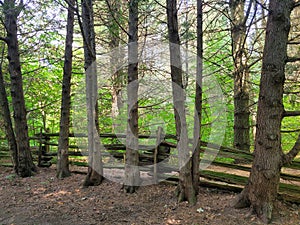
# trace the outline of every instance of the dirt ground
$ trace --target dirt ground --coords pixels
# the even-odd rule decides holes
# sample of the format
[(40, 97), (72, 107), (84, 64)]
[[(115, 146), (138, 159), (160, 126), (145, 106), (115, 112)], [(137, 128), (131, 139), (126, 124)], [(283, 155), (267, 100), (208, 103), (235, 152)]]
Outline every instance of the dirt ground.
[[(263, 224), (254, 216), (249, 214), (249, 209), (240, 210), (234, 209), (229, 205), (237, 194), (214, 189), (201, 188), (201, 192), (198, 197), (198, 203), (194, 206), (190, 206), (185, 202), (179, 204), (176, 202), (175, 191), (176, 187), (168, 184), (163, 184), (140, 187), (137, 193), (133, 194), (125, 194), (121, 188), (123, 185), (106, 180), (99, 186), (82, 189), (81, 185), (85, 175), (79, 174), (72, 174), (72, 176), (63, 180), (56, 179), (55, 174), (55, 168), (40, 168), (38, 172), (35, 176), (28, 178), (20, 178), (15, 176), (10, 168), (0, 167), (0, 225), (62, 225), (123, 224), (139, 225), (150, 224), (177, 224), (190, 225), (194, 224), (215, 225), (222, 225)], [(278, 202), (274, 214), (274, 219), (272, 224), (296, 225), (300, 225), (300, 206), (288, 203)]]

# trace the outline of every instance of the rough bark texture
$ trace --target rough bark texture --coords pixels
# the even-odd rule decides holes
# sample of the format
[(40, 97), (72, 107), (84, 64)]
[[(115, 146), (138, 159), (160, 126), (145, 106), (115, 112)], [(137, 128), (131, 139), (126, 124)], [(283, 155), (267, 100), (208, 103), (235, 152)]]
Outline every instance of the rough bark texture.
[(4, 12), (5, 20), (5, 25), (7, 33), (8, 58), (9, 62), (9, 69), (11, 84), (11, 94), (14, 114), (15, 134), (17, 142), (18, 152), (18, 173), (21, 177), (25, 177), (32, 176), (35, 169), (32, 158), (30, 150), (28, 132), (28, 128), (26, 116), (26, 112), (24, 95), (23, 90), (23, 84), (20, 61), (18, 41), (17, 34), (17, 19), (20, 12), (23, 6), (21, 5), (15, 6), (15, 0), (5, 0), (3, 8)]
[(178, 146), (177, 144), (180, 171), (179, 175), (178, 194), (178, 200), (179, 202), (187, 200), (191, 204), (196, 204), (196, 195), (193, 184), (191, 168), (191, 159), (188, 147), (188, 136), (186, 120), (185, 103), (185, 96), (183, 88), (182, 73), (182, 67), (180, 49), (180, 42), (178, 30), (177, 5), (177, 0), (167, 0), (167, 9), (168, 31), (169, 38), (170, 58), (171, 69), (172, 85), (172, 90), (174, 109), (176, 128), (176, 133), (178, 140)]
[(100, 148), (100, 139), (97, 126), (98, 117), (97, 102), (98, 98), (96, 58), (95, 37), (93, 13), (93, 0), (84, 0), (82, 3), (82, 24), (84, 40), (85, 74), (86, 72), (86, 88), (87, 108), (88, 130), (88, 140), (89, 160), (88, 173), (84, 182), (83, 187), (99, 185), (103, 179), (103, 169), (102, 158)]
[(129, 62), (128, 67), (128, 85), (127, 89), (128, 103), (127, 124), (126, 147), (126, 157), (124, 189), (127, 193), (134, 193), (140, 184), (140, 173), (138, 165), (139, 161), (138, 144), (138, 86), (138, 42), (138, 0), (129, 0), (129, 27), (128, 34), (129, 32), (128, 47), (128, 58)]
[(202, 107), (202, 87), (203, 53), (203, 33), (202, 12), (203, 14), (202, 8), (202, 4), (203, 4), (202, 0), (198, 0), (197, 3), (197, 63), (196, 82), (196, 86), (195, 107), (194, 130), (194, 141), (195, 149), (193, 153), (192, 160), (192, 172), (193, 186), (197, 195), (199, 191), (199, 182), (200, 184), (199, 175), (200, 152), (201, 134), (201, 129)]
[(57, 173), (57, 177), (62, 178), (70, 176), (69, 165), (68, 153), (69, 143), (69, 133), (70, 117), (71, 97), (70, 92), (71, 94), (71, 87), (72, 65), (72, 55), (73, 57), (72, 50), (73, 37), (74, 25), (74, 12), (73, 8), (75, 1), (73, 0), (69, 0), (69, 4), (68, 9), (67, 26), (67, 30), (65, 46), (65, 57), (63, 73), (62, 94), (61, 110), (60, 125), (60, 129), (58, 145), (58, 150)]
[(17, 144), (13, 128), (9, 106), (7, 95), (5, 87), (5, 84), (2, 71), (2, 62), (1, 60), (0, 69), (0, 102), (2, 118), (3, 118), (5, 131), (7, 139), (9, 144), (9, 148), (11, 153), (14, 172), (18, 174), (18, 153)]
[(274, 200), (276, 199), (277, 194), (281, 168), (283, 164), (283, 153), (281, 147), (281, 135), (280, 131), (282, 118), (284, 110), (282, 99), (283, 97), (283, 89), (285, 78), (285, 64), (287, 57), (287, 44), (290, 25), (290, 14), (292, 9), (293, 1), (289, 0), (271, 0), (270, 4), (263, 58), (262, 72), (258, 105), (257, 120), (257, 127), (254, 156), (254, 159), (248, 183), (238, 198), (237, 197), (236, 207), (244, 207), (251, 206), (251, 209), (265, 222), (271, 221)]
[[(238, 149), (250, 151), (250, 121), (249, 98), (249, 72), (247, 66), (246, 38), (246, 20), (248, 15), (245, 16), (245, 0), (230, 0), (231, 22), (232, 49), (232, 53), (234, 64), (234, 147)], [(251, 7), (251, 3), (250, 5), (247, 7)], [(247, 11), (248, 14), (251, 11)]]

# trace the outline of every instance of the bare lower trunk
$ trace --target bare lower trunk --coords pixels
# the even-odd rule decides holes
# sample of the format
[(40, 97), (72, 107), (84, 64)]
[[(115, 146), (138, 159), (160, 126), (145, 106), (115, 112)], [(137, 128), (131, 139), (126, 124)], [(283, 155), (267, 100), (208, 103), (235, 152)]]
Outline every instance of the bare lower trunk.
[(57, 178), (62, 178), (70, 176), (69, 165), (68, 153), (69, 143), (69, 133), (70, 117), (71, 97), (70, 92), (71, 94), (71, 86), (72, 64), (72, 45), (73, 41), (74, 19), (74, 12), (72, 8), (74, 5), (74, 0), (70, 0), (68, 9), (67, 30), (66, 42), (65, 51), (65, 56), (64, 69), (62, 91), (61, 116), (60, 121), (60, 130), (58, 148), (57, 174)]
[(6, 92), (4, 80), (2, 72), (2, 62), (1, 60), (0, 71), (0, 99), (1, 111), (0, 109), (3, 118), (5, 131), (9, 146), (10, 152), (11, 152), (12, 160), (14, 170), (18, 175), (18, 153), (17, 144), (14, 133), (13, 126), (10, 113), (9, 105)]
[(84, 187), (100, 185), (104, 178), (103, 177), (103, 172), (102, 159), (100, 143), (99, 128), (98, 119), (95, 119), (95, 117), (90, 114), (93, 113), (98, 118), (98, 105), (96, 102), (91, 110), (88, 109), (88, 114), (90, 119), (88, 119), (89, 123), (89, 129), (88, 127), (89, 133), (88, 137), (89, 143), (89, 153), (88, 168), (88, 172), (83, 184)]
[[(247, 14), (245, 15), (245, 0), (231, 0), (230, 4), (232, 27), (231, 31), (232, 39), (232, 51), (234, 63), (234, 147), (238, 149), (249, 151), (250, 149), (250, 121), (249, 98), (249, 72), (247, 66), (246, 33), (246, 25), (247, 17), (249, 16), (250, 10), (247, 10)], [(252, 7), (250, 2), (248, 7)]]
[(17, 33), (17, 19), (20, 12), (19, 10), (23, 7), (22, 5), (16, 6), (14, 0), (6, 0), (4, 2), (5, 8), (4, 12), (5, 18), (5, 25), (7, 33), (8, 56), (9, 64), (9, 68), (11, 83), (11, 94), (14, 113), (15, 131), (16, 138), (17, 142), (18, 152), (18, 174), (22, 177), (27, 177), (33, 175), (33, 171), (36, 169), (34, 164), (30, 150), (28, 132), (28, 128), (26, 116), (26, 112), (24, 95), (23, 90), (23, 82), (21, 70), (19, 51)]
[(128, 100), (127, 104), (128, 108), (127, 116), (127, 124), (126, 147), (126, 154), (125, 177), (124, 190), (129, 193), (134, 193), (140, 184), (140, 173), (138, 165), (139, 161), (138, 144), (138, 86), (138, 42), (138, 0), (131, 0), (129, 3), (129, 32), (128, 57), (129, 61), (128, 70), (128, 83), (127, 92)]
[(191, 158), (188, 146), (188, 136), (186, 120), (185, 101), (185, 94), (183, 88), (182, 72), (182, 68), (180, 48), (180, 42), (178, 30), (177, 5), (177, 0), (167, 0), (167, 13), (169, 42), (170, 54), (171, 74), (172, 80), (172, 90), (174, 110), (175, 119), (176, 127), (176, 134), (178, 139), (178, 143), (177, 147), (178, 151), (178, 157), (180, 173), (179, 174), (179, 182), (177, 190), (178, 192), (178, 200), (179, 202), (187, 200), (191, 204), (196, 204), (196, 193), (194, 189), (193, 182), (191, 163)]
[(199, 175), (200, 152), (201, 134), (201, 129), (202, 107), (202, 80), (203, 60), (202, 62), (203, 56), (203, 31), (202, 12), (203, 14), (202, 8), (202, 4), (203, 4), (202, 0), (198, 0), (197, 3), (197, 63), (196, 82), (196, 86), (195, 107), (194, 130), (194, 150), (192, 158), (192, 174), (193, 186), (197, 195), (199, 191), (199, 182), (200, 184)]
[(88, 145), (89, 157), (88, 162), (89, 166), (88, 169), (88, 173), (85, 180), (83, 184), (84, 187), (98, 185), (102, 182), (103, 178), (103, 168), (101, 152), (100, 147), (100, 140), (98, 122), (98, 103), (97, 105), (98, 97), (97, 68), (96, 65), (96, 57), (95, 36), (94, 25), (93, 0), (84, 0), (82, 3), (82, 20), (83, 30), (82, 30), (84, 42), (85, 69), (86, 81), (86, 91), (87, 109), (88, 131)]
[[(277, 197), (279, 181), (280, 179), (280, 172), (282, 165), (282, 155), (280, 152), (276, 153), (266, 153), (264, 152), (260, 154), (256, 153), (254, 162), (252, 166), (251, 173), (249, 180), (247, 185), (242, 192), (238, 197), (235, 207), (240, 208), (246, 207), (250, 206), (251, 210), (255, 214), (265, 222), (270, 222), (272, 215), (274, 205), (273, 204)], [(263, 152), (260, 150), (256, 151), (259, 152)]]
[(96, 63), (92, 63), (86, 71), (86, 84), (87, 104), (87, 108), (88, 114), (87, 112), (88, 122), (88, 144), (89, 154), (88, 165), (89, 165), (88, 169), (88, 173), (84, 182), (83, 186), (87, 187), (88, 186), (94, 186), (98, 185), (102, 182), (103, 178), (103, 168), (101, 151), (100, 144), (100, 140), (98, 118), (98, 106), (97, 101), (98, 97), (97, 84), (96, 74), (97, 72), (96, 67)]
[(255, 143), (254, 159), (248, 183), (237, 199), (235, 207), (245, 207), (250, 206), (253, 211), (265, 222), (269, 222), (272, 216), (274, 200), (276, 200), (280, 176), (280, 171), (283, 164), (284, 155), (281, 148), (281, 123), (284, 111), (282, 99), (283, 99), (283, 90), (285, 78), (285, 65), (287, 57), (287, 46), (290, 23), (290, 14), (292, 9), (293, 1), (288, 1), (272, 0), (270, 3), (270, 13), (268, 17), (266, 36), (263, 58), (262, 73), (261, 78), (257, 117), (257, 129)]

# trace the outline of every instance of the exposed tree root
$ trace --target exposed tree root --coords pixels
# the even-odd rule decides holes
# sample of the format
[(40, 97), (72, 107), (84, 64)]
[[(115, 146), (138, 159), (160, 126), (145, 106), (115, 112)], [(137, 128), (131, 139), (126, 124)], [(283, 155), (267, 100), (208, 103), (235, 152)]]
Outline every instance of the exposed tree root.
[(83, 183), (83, 187), (96, 186), (100, 185), (104, 179), (103, 176), (102, 176), (94, 170), (90, 171), (89, 171)]
[(232, 207), (239, 209), (250, 207), (251, 204), (249, 199), (246, 193), (246, 189), (244, 189), (234, 200), (232, 204)]
[(232, 205), (235, 208), (242, 209), (240, 208), (245, 208), (249, 207), (250, 209), (249, 215), (247, 216), (254, 214), (265, 224), (269, 224), (271, 222), (274, 204), (271, 202), (266, 203), (258, 201), (259, 202), (253, 203), (252, 203), (248, 196), (247, 188), (241, 192), (233, 202)]
[(130, 194), (134, 193), (138, 190), (139, 186), (133, 186), (127, 185), (123, 185), (122, 190), (123, 188), (125, 193), (130, 193)]

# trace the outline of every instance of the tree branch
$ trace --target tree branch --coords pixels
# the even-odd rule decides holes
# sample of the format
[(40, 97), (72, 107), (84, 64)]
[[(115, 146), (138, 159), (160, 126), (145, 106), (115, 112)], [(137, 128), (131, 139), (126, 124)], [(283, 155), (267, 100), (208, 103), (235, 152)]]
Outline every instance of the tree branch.
[(256, 0), (256, 4), (260, 5), (262, 9), (269, 11), (268, 6), (267, 8), (266, 4), (259, 2), (261, 1)]
[(68, 5), (68, 7), (69, 7), (75, 12), (77, 12), (78, 11), (76, 5), (75, 7), (75, 3), (74, 6), (69, 0), (65, 0), (65, 1)]
[(291, 133), (300, 132), (300, 129), (295, 129), (297, 130), (281, 130), (281, 133)]
[(284, 94), (288, 94), (286, 95), (291, 94), (299, 94), (300, 92), (300, 91), (284, 91)]
[(283, 159), (283, 163), (284, 165), (289, 164), (291, 164), (293, 160), (298, 154), (300, 151), (300, 136), (299, 134), (297, 141), (296, 141), (294, 146), (293, 147), (288, 153), (284, 155)]
[(112, 7), (108, 0), (105, 1), (108, 8), (110, 12), (110, 14), (112, 17), (114, 21), (119, 26), (121, 30), (129, 36), (129, 34), (120, 23), (118, 19), (115, 17), (114, 13), (112, 13)]
[(287, 45), (299, 45), (300, 43), (300, 42), (297, 42), (291, 41), (287, 43), (289, 44)]
[(293, 9), (295, 9), (295, 8), (300, 6), (300, 2), (295, 2), (293, 6)]
[(291, 62), (295, 62), (300, 61), (300, 58), (296, 57), (289, 57), (286, 59), (286, 63)]
[(247, 65), (248, 70), (249, 69), (263, 59), (261, 58), (263, 57), (259, 57), (259, 58), (252, 62), (251, 64)]
[(0, 67), (1, 72), (2, 71), (2, 67), (4, 59), (5, 45), (4, 44), (0, 47), (2, 47), (1, 50), (2, 50), (1, 53)]
[(158, 5), (164, 9), (166, 9), (168, 8), (159, 2), (160, 1), (154, 0), (154, 2), (158, 4)]
[[(246, 25), (246, 23), (250, 15), (251, 10), (252, 6), (252, 4), (253, 0), (250, 0), (247, 10), (245, 14), (244, 19), (242, 23), (244, 25)], [(252, 24), (253, 20), (255, 16), (254, 15), (250, 24)], [(257, 6), (255, 9), (256, 12), (257, 8)], [(253, 14), (256, 15), (256, 13)]]
[(8, 39), (4, 37), (1, 37), (0, 35), (0, 40), (6, 42), (4, 43), (8, 43)]
[(52, 105), (55, 103), (59, 102), (61, 100), (56, 100), (54, 101), (53, 101), (49, 103), (39, 107), (28, 110), (25, 112), (28, 114), (37, 110), (40, 110)]
[(300, 116), (300, 111), (284, 111), (283, 116), (283, 117), (287, 117)]

